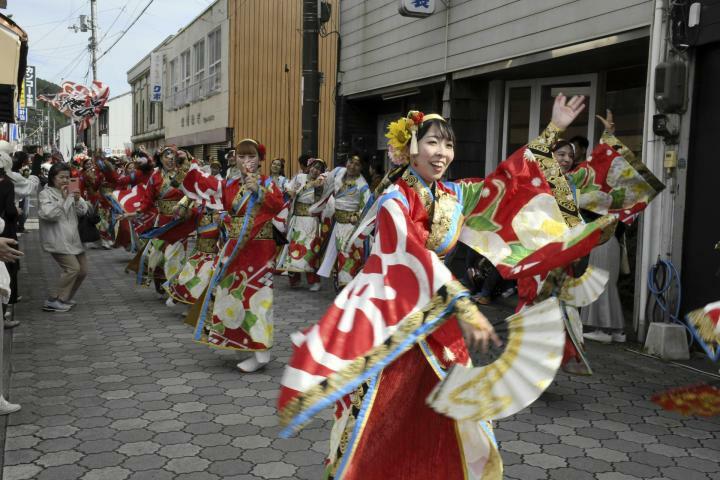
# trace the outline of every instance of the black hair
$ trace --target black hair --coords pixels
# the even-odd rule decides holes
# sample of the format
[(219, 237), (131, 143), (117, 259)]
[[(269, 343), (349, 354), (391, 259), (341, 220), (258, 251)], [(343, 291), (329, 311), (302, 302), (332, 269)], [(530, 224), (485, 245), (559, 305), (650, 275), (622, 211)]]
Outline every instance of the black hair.
[(315, 158), (311, 155), (306, 153), (307, 154), (301, 154), (298, 159), (298, 162), (302, 168), (307, 168), (308, 166), (308, 162), (310, 158)]
[(280, 170), (279, 175), (284, 176), (285, 176), (285, 159), (283, 158), (275, 158), (270, 162), (270, 166), (272, 166), (272, 163), (276, 161), (280, 161), (281, 165), (281, 169)]
[(554, 153), (561, 148), (566, 147), (564, 146), (569, 146), (574, 154), (575, 152), (575, 148), (571, 141), (561, 139), (557, 141), (556, 141), (551, 148), (551, 152)]
[(31, 167), (31, 174), (41, 178), (42, 174), (42, 171), (41, 166), (43, 162), (43, 157), (39, 155), (35, 154), (34, 154), (32, 158)]
[(585, 150), (587, 150), (589, 146), (589, 141), (586, 137), (579, 135), (573, 137), (568, 141), (571, 143), (576, 144), (583, 148)]
[(25, 162), (27, 161), (28, 157), (27, 153), (22, 151), (16, 151), (13, 155), (12, 171), (19, 172)]
[(71, 170), (69, 166), (65, 163), (57, 163), (52, 165), (49, 171), (48, 176), (48, 184), (54, 187), (54, 180), (56, 176), (60, 173), (65, 171), (70, 172)]
[(437, 126), (440, 134), (441, 138), (449, 140), (454, 144), (456, 141), (455, 133), (451, 125), (443, 120), (437, 119), (432, 119), (423, 122), (418, 129), (417, 136), (418, 140), (422, 139), (427, 133), (433, 125)]
[(85, 148), (84, 145), (80, 144), (76, 144), (73, 150), (75, 154), (83, 153)]

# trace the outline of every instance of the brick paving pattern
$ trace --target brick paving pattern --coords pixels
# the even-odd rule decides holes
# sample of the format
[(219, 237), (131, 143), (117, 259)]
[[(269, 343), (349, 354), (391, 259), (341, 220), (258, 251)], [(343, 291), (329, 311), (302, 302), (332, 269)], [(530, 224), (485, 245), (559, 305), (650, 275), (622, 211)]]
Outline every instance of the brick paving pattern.
[[(23, 322), (15, 331), (10, 398), (24, 408), (10, 417), (6, 434), (3, 479), (102, 480), (320, 479), (332, 420), (328, 411), (292, 439), (280, 439), (275, 407), (278, 384), (290, 352), (289, 334), (315, 321), (333, 298), (328, 286), (318, 293), (289, 289), (284, 278), (276, 278), (276, 341), (270, 366), (256, 374), (241, 374), (235, 369), (236, 355), (215, 351), (193, 342), (190, 329), (175, 310), (168, 309), (150, 289), (138, 288), (123, 270), (129, 255), (121, 251), (89, 251), (90, 275), (80, 291), (77, 306), (69, 313), (46, 313), (39, 310), (49, 282), (55, 280), (56, 266), (38, 247), (36, 231), (22, 238), (26, 257), (21, 275), (23, 302), (17, 306), (16, 317)], [(540, 400), (520, 414), (497, 423), (496, 433), (505, 463), (505, 478), (527, 480), (720, 479), (720, 419), (686, 417), (663, 411), (648, 400), (653, 393), (666, 388), (709, 380), (694, 373), (627, 352), (623, 347), (592, 345), (589, 353), (596, 371), (593, 377), (570, 377), (562, 373)]]

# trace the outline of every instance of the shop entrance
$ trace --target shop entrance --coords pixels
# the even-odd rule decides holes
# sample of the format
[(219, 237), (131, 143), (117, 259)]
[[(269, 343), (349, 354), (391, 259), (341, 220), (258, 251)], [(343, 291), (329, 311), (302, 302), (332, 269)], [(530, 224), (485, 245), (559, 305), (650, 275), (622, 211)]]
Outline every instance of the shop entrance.
[(587, 107), (564, 135), (567, 139), (577, 135), (586, 136), (592, 146), (594, 142), (594, 126), (595, 106), (597, 98), (597, 74), (588, 74), (548, 78), (541, 78), (506, 82), (505, 87), (504, 126), (503, 131), (502, 158), (506, 158), (513, 152), (539, 135), (551, 118), (552, 107), (555, 97), (560, 93), (570, 97), (574, 95), (585, 95)]

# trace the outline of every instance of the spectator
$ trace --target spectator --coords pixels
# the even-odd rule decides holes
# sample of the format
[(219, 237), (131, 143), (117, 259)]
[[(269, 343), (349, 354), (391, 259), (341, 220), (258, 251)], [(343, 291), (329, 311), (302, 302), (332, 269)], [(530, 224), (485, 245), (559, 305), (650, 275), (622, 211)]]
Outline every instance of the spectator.
[[(2, 220), (3, 228), (0, 234), (0, 238), (9, 240), (13, 246), (17, 244), (18, 211), (15, 204), (15, 189), (12, 180), (7, 176), (11, 171), (13, 161), (9, 154), (11, 147), (6, 141), (0, 147), (0, 219)], [(11, 313), (10, 306), (17, 302), (17, 276), (19, 269), (19, 259), (13, 259), (3, 260), (5, 270), (7, 271), (9, 282), (7, 295), (1, 295), (3, 315), (9, 317)], [(18, 325), (12, 319), (8, 319), (6, 326), (10, 327)]]
[(90, 207), (81, 197), (79, 191), (70, 192), (69, 187), (71, 171), (67, 165), (62, 163), (51, 166), (48, 176), (48, 185), (40, 192), (39, 199), (40, 238), (43, 250), (51, 254), (62, 270), (60, 278), (57, 285), (43, 306), (43, 310), (66, 312), (76, 303), (72, 300), (87, 273), (87, 261), (78, 230), (78, 217), (85, 215)]

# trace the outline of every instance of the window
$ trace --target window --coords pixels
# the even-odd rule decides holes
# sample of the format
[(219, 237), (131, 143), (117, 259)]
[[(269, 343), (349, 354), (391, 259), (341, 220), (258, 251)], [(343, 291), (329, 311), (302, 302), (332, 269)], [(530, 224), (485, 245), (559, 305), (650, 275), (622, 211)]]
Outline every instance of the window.
[(205, 71), (205, 43), (204, 39), (194, 44), (193, 48), (195, 72), (194, 79), (194, 83), (197, 83), (201, 81), (204, 75)]
[(193, 62), (194, 66), (193, 87), (193, 99), (199, 99), (204, 97), (207, 90), (205, 80), (204, 82), (205, 66), (205, 42), (204, 39), (197, 42), (193, 45)]
[(155, 124), (155, 116), (156, 118), (155, 109), (156, 111), (155, 105), (157, 105), (153, 102), (152, 101), (149, 105), (149, 124), (151, 125)]
[(182, 90), (187, 92), (190, 86), (191, 82), (191, 63), (190, 48), (181, 53), (180, 59), (181, 65), (181, 72)]
[(219, 91), (221, 87), (221, 29), (219, 28), (208, 34), (208, 90), (211, 92)]
[(168, 104), (170, 108), (177, 108), (177, 94), (179, 90), (179, 84), (178, 63), (177, 59), (173, 59), (170, 63), (170, 88), (167, 94), (171, 101)]

